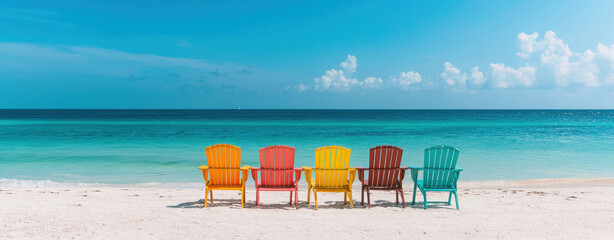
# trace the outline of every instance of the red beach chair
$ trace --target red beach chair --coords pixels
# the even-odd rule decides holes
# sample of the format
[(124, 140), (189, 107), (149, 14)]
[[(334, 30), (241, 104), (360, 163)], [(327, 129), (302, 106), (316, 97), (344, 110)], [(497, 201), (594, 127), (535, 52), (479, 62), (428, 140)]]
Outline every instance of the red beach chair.
[[(287, 146), (276, 145), (260, 149), (260, 168), (251, 168), (252, 172), (252, 176), (255, 182), (256, 188), (256, 196), (257, 206), (259, 209), (260, 191), (290, 191), (290, 204), (292, 204), (292, 191), (295, 195), (295, 206), (298, 210), (298, 184), (301, 174), (302, 168), (294, 168), (294, 160), (295, 148)], [(260, 172), (260, 176), (258, 176), (258, 172)]]

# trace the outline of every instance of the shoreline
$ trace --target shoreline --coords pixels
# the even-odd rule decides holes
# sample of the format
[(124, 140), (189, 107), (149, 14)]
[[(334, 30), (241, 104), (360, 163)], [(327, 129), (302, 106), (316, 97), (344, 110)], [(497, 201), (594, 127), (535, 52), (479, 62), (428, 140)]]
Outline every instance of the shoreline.
[[(204, 182), (165, 183), (157, 182), (135, 183), (120, 184), (112, 183), (76, 183), (58, 182), (47, 180), (31, 180), (9, 179), (0, 179), (0, 189), (5, 188), (119, 188), (154, 189), (158, 188), (163, 189), (197, 189), (204, 188)], [(614, 185), (614, 178), (543, 178), (542, 179), (510, 180), (459, 181), (458, 188), (483, 188), (485, 189), (507, 187), (551, 187), (549, 188), (564, 187), (603, 186)], [(403, 182), (403, 187), (413, 186), (413, 181), (407, 176)], [(354, 190), (360, 188), (360, 181), (356, 178), (353, 185)], [(307, 188), (306, 184), (303, 177), (299, 183), (299, 188)], [(253, 180), (247, 182), (246, 189), (254, 189)]]

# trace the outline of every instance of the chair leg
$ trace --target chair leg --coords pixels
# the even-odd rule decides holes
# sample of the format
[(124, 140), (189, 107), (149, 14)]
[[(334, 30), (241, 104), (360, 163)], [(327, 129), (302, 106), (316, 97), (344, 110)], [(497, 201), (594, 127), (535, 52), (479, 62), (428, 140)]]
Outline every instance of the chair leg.
[(290, 199), (289, 204), (292, 205), (292, 191), (290, 191)]
[(213, 199), (212, 190), (209, 190), (210, 196), (210, 201), (213, 205)]
[(344, 205), (348, 204), (347, 203), (347, 193), (344, 193)]
[(418, 185), (414, 184), (413, 192), (412, 205), (415, 205), (415, 198), (416, 196), (417, 186)]
[(314, 190), (313, 192), (314, 194), (315, 208), (317, 211), (318, 209), (317, 194), (317, 191)]
[(295, 199), (294, 197), (295, 201), (295, 206), (297, 210), (298, 208), (298, 189), (296, 189), (295, 194)]
[(399, 204), (399, 194), (397, 190), (396, 193), (396, 204)]
[(307, 203), (309, 206), (310, 202), (311, 188), (312, 187), (308, 186)]
[(351, 189), (347, 194), (349, 199), (351, 209), (352, 207), (353, 209), (353, 201)]
[(244, 186), (242, 190), (241, 188), (241, 208), (243, 208), (243, 203), (245, 203), (245, 188)]
[(370, 207), (370, 191), (367, 187), (366, 191), (367, 195), (367, 204), (369, 209)]
[(365, 189), (364, 184), (361, 188), (361, 205), (364, 205), (364, 195)]
[(450, 205), (451, 203), (452, 192), (449, 192), (449, 196), (448, 200), (447, 205)]
[(208, 192), (208, 191), (205, 187), (205, 193), (204, 204), (204, 208), (207, 208)]
[(258, 208), (260, 208), (259, 199), (260, 201), (259, 195), (259, 191), (257, 187), (256, 192), (257, 209)]
[(459, 210), (458, 198), (457, 193), (456, 191), (452, 192), (454, 193), (456, 205), (457, 210)]
[(401, 196), (403, 207), (404, 208), (406, 207), (405, 202), (403, 190), (402, 188), (401, 190), (399, 190)]
[(426, 192), (421, 189), (422, 195), (423, 193), (424, 201), (424, 208), (426, 211), (427, 207), (427, 199)]

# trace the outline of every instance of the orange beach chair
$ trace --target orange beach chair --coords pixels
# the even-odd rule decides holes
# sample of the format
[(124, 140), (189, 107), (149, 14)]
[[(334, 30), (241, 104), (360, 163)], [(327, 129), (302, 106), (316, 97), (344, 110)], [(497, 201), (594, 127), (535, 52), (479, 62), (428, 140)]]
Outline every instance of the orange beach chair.
[(202, 171), (203, 177), (206, 183), (204, 203), (204, 207), (207, 208), (207, 196), (210, 195), (210, 200), (213, 204), (213, 199), (212, 190), (236, 190), (241, 191), (241, 207), (243, 207), (245, 200), (245, 185), (250, 167), (246, 165), (240, 168), (241, 154), (241, 148), (227, 144), (218, 144), (205, 148), (207, 162), (208, 166), (203, 165), (198, 168)]

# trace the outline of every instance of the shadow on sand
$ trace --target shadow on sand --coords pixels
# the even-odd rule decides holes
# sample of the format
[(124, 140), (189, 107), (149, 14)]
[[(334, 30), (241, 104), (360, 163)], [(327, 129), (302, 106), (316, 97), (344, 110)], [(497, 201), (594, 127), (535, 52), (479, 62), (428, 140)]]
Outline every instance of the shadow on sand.
[[(215, 198), (213, 203), (208, 203), (208, 208), (212, 208), (225, 207), (233, 209), (240, 209), (241, 207), (240, 199), (219, 199)], [(294, 203), (291, 206), (288, 202), (284, 203), (268, 203), (260, 201), (260, 209), (271, 209), (292, 210), (296, 210)], [(349, 201), (346, 205), (343, 201), (325, 201), (318, 204), (318, 209), (343, 209), (345, 208), (350, 209)], [(397, 204), (395, 201), (380, 200), (376, 200), (371, 202), (371, 208), (402, 208), (402, 203)], [(169, 208), (187, 208), (200, 209), (204, 208), (204, 198), (197, 201), (180, 203), (176, 205), (166, 206)], [(428, 209), (448, 209), (456, 211), (454, 203), (450, 205), (443, 203), (429, 203)], [(299, 201), (298, 208), (301, 209), (311, 209), (315, 210), (315, 205), (313, 200), (308, 204), (304, 201)], [(406, 208), (417, 209), (424, 209), (424, 203), (417, 201), (415, 205), (411, 205), (411, 201), (406, 201)], [(258, 209), (255, 201), (246, 201), (244, 204), (244, 208), (251, 209)], [(354, 200), (354, 208), (362, 209), (366, 209), (367, 205), (366, 200), (363, 206), (359, 201)]]

